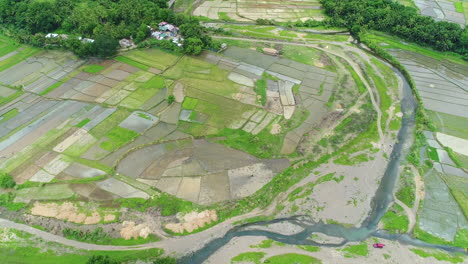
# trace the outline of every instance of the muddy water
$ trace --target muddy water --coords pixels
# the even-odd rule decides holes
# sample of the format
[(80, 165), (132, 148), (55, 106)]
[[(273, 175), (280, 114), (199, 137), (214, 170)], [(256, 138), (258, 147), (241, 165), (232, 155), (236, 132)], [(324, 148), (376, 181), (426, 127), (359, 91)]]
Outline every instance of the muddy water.
[[(403, 243), (419, 246), (438, 248), (456, 252), (463, 252), (463, 249), (446, 246), (432, 245), (412, 238), (407, 235), (399, 235), (389, 234), (383, 231), (376, 231), (377, 225), (385, 213), (390, 203), (393, 199), (393, 191), (398, 175), (400, 163), (405, 158), (412, 143), (412, 137), (415, 125), (415, 113), (417, 104), (408, 83), (401, 73), (394, 70), (403, 82), (403, 91), (401, 97), (401, 109), (403, 113), (402, 126), (397, 137), (398, 140), (393, 149), (384, 175), (375, 196), (372, 201), (372, 209), (369, 215), (359, 228), (353, 227), (349, 228), (338, 225), (320, 223), (312, 223), (304, 217), (297, 216), (264, 222), (253, 223), (235, 227), (228, 231), (225, 236), (213, 240), (207, 243), (203, 248), (188, 255), (179, 260), (179, 263), (189, 263), (194, 264), (203, 263), (211, 255), (229, 242), (233, 237), (248, 236), (263, 236), (286, 244), (295, 245), (341, 246), (350, 241), (360, 241), (372, 236), (384, 238), (392, 240), (397, 240)], [(291, 235), (284, 235), (277, 233), (268, 231), (251, 229), (253, 227), (266, 225), (279, 222), (288, 222), (299, 225), (304, 228), (302, 232)], [(331, 236), (343, 238), (344, 242), (337, 244), (319, 244), (307, 239), (311, 234), (317, 232)], [(249, 226), (249, 230), (244, 229)]]

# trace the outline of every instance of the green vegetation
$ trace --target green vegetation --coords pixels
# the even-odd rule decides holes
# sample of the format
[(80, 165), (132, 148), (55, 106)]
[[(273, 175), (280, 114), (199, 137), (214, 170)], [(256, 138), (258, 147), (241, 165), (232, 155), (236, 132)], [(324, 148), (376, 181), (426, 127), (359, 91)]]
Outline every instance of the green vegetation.
[(287, 253), (289, 254), (285, 254), (274, 256), (273, 256), (267, 259), (264, 263), (275, 264), (295, 263), (296, 264), (320, 264), (323, 262), (322, 261), (316, 258), (309, 256), (300, 254), (292, 253)]
[(127, 110), (119, 108), (107, 118), (89, 131), (90, 134), (97, 138), (100, 138), (104, 136), (111, 130), (116, 126), (122, 122), (126, 118), (130, 115), (130, 112)]
[(198, 99), (189, 97), (185, 97), (183, 102), (182, 104), (182, 108), (185, 109), (190, 110), (194, 110), (196, 105), (197, 105), (198, 101)]
[(160, 240), (159, 238), (154, 235), (151, 235), (146, 238), (142, 238), (140, 237), (136, 239), (132, 238), (132, 239), (127, 240), (123, 238), (113, 238), (106, 234), (102, 228), (98, 227), (92, 231), (87, 232), (68, 228), (62, 230), (64, 236), (69, 239), (85, 242), (96, 244), (105, 245), (115, 245), (126, 246), (142, 244), (146, 243), (153, 242)]
[(437, 131), (461, 138), (468, 139), (468, 135), (466, 132), (466, 125), (468, 122), (468, 118), (465, 118), (444, 113), (441, 112), (427, 111), (428, 116), (434, 124), (437, 130)]
[(51, 92), (62, 85), (64, 83), (60, 81), (57, 81), (57, 82), (40, 92), (39, 95), (43, 95), (42, 96), (47, 94)]
[(388, 230), (391, 233), (406, 233), (408, 230), (409, 221), (402, 207), (395, 203), (389, 209), (381, 220), (382, 221), (384, 225), (384, 229)]
[(16, 92), (6, 97), (4, 97), (0, 96), (0, 106), (1, 106), (12, 101), (17, 98), (21, 96), (24, 93), (20, 90), (17, 90)]
[(432, 244), (447, 245), (459, 247), (464, 248), (468, 245), (468, 229), (458, 229), (453, 242), (447, 241), (438, 237), (436, 237), (420, 229), (418, 224), (416, 224), (413, 233), (414, 237), (421, 240)]
[(147, 82), (142, 85), (141, 88), (144, 89), (161, 89), (165, 87), (165, 79), (158, 75), (156, 75)]
[(142, 198), (124, 198), (115, 200), (116, 205), (123, 207), (130, 208), (140, 211), (145, 211), (151, 207), (161, 208), (161, 215), (166, 216), (173, 215), (179, 212), (189, 212), (197, 209), (196, 205), (189, 201), (180, 199), (174, 196), (167, 193), (162, 192), (157, 196), (153, 198), (146, 200)]
[(127, 64), (145, 71), (149, 70), (150, 67), (148, 66), (133, 60), (127, 57), (123, 56), (119, 56), (115, 58), (113, 58), (117, 61)]
[(453, 175), (443, 175), (442, 177), (449, 188), (452, 195), (459, 205), (465, 217), (468, 217), (468, 179), (461, 177), (460, 177)]
[(454, 4), (456, 11), (460, 13), (464, 13), (464, 11), (463, 2), (454, 2)]
[(169, 95), (167, 99), (167, 103), (170, 104), (172, 104), (175, 100), (175, 96), (173, 95)]
[(395, 194), (396, 198), (398, 199), (411, 208), (413, 206), (415, 198), (415, 186), (414, 177), (415, 177), (410, 168), (411, 167), (405, 167), (405, 168), (400, 175), (397, 190)]
[(84, 119), (77, 124), (76, 127), (81, 128), (91, 121), (91, 120), (90, 118), (86, 118)]
[(257, 264), (261, 264), (261, 260), (266, 254), (262, 252), (244, 252), (246, 253), (242, 253), (237, 256), (232, 258), (231, 261), (231, 263), (244, 262), (249, 262)]
[(0, 117), (0, 124), (1, 124), (9, 120), (14, 117), (20, 112), (17, 111), (19, 110), (15, 108), (7, 112), (1, 116)]
[(326, 14), (330, 17), (329, 23), (334, 26), (345, 26), (350, 30), (352, 34), (357, 35), (366, 28), (390, 33), (410, 41), (414, 41), (419, 44), (429, 46), (441, 51), (453, 51), (468, 57), (468, 30), (464, 30), (458, 24), (441, 21), (436, 22), (433, 18), (421, 15), (413, 8), (404, 6), (396, 2), (392, 1), (381, 0), (369, 2), (370, 1), (350, 0), (346, 1), (332, 0), (320, 0)]
[(255, 88), (254, 89), (257, 94), (260, 98), (257, 100), (261, 105), (265, 105), (266, 103), (267, 95), (266, 97), (267, 89), (267, 83), (265, 79), (260, 79), (262, 80), (258, 80), (255, 84)]
[(250, 223), (266, 221), (270, 221), (276, 218), (273, 216), (255, 216), (257, 217), (253, 217), (244, 219), (234, 222), (234, 225), (240, 225)]
[[(163, 253), (162, 249), (135, 250), (123, 251), (98, 251), (76, 250), (70, 247), (66, 247), (60, 244), (53, 242), (48, 242), (46, 244), (30, 234), (12, 229), (10, 229), (6, 232), (11, 232), (21, 239), (17, 240), (9, 240), (3, 243), (0, 249), (0, 257), (3, 263), (27, 263), (50, 264), (62, 263), (73, 264), (81, 264), (86, 263), (91, 264), (104, 263), (98, 262), (89, 262), (108, 259), (114, 263), (126, 263), (138, 260), (143, 261), (155, 261), (159, 260)], [(39, 247), (25, 246), (31, 244), (37, 244), (38, 241), (42, 242)], [(172, 263), (170, 262), (160, 262), (163, 263)]]
[(249, 246), (252, 248), (271, 248), (273, 246), (283, 246), (286, 244), (270, 239), (266, 239), (268, 240), (263, 240), (260, 244), (256, 245)]
[(388, 35), (383, 33), (372, 31), (361, 35), (361, 39), (364, 36), (366, 40), (378, 43), (386, 43), (380, 46), (381, 49), (399, 49), (413, 52), (417, 53), (436, 59), (440, 61), (448, 60), (452, 61), (456, 63), (465, 63), (461, 56), (455, 53), (448, 52), (444, 52), (436, 51), (432, 49), (424, 47), (414, 43), (409, 43), (393, 36)]
[(351, 75), (356, 84), (358, 90), (360, 94), (362, 94), (366, 92), (367, 90), (366, 86), (364, 84), (361, 79), (353, 68), (348, 64), (345, 64), (346, 68)]
[[(31, 47), (24, 47), (23, 49), (16, 54), (12, 56), (1, 61), (0, 62), (0, 72), (13, 66), (29, 57), (39, 53), (39, 49)], [(2, 15), (1, 13), (0, 16)]]
[(113, 151), (118, 149), (122, 146), (126, 144), (131, 141), (139, 135), (138, 133), (132, 130), (131, 130), (117, 126), (117, 127), (113, 128), (110, 132), (106, 134), (106, 138), (110, 140), (108, 141), (103, 141), (100, 145), (101, 148), (108, 151)]
[(347, 246), (343, 249), (342, 250), (345, 254), (343, 255), (347, 258), (350, 258), (358, 256), (367, 256), (369, 252), (367, 243), (365, 242), (363, 242), (363, 243), (355, 245), (349, 245)]
[(16, 183), (13, 179), (8, 173), (2, 172), (0, 170), (0, 187), (3, 188), (13, 188), (16, 184)]
[(26, 207), (28, 205), (24, 203), (15, 203), (14, 201), (15, 197), (14, 193), (10, 192), (8, 193), (6, 193), (0, 194), (0, 205), (1, 207), (5, 207), (7, 210), (14, 211), (18, 211)]
[(230, 18), (226, 12), (218, 12), (219, 19), (225, 21), (235, 21), (231, 18)]
[(427, 251), (420, 249), (410, 249), (411, 251), (420, 256), (425, 258), (429, 257), (433, 257), (438, 260), (441, 261), (445, 261), (453, 263), (460, 263), (464, 261), (464, 260), (463, 256), (451, 255), (451, 254), (440, 251)]
[(320, 247), (316, 246), (304, 245), (299, 245), (298, 248), (305, 250), (309, 252), (318, 252), (320, 251)]
[(429, 158), (434, 161), (439, 162), (439, 159), (437, 151), (435, 148), (428, 146), (427, 149), (427, 153)]
[(89, 73), (95, 74), (101, 71), (105, 68), (104, 66), (91, 64), (92, 65), (88, 65), (84, 67), (83, 71)]

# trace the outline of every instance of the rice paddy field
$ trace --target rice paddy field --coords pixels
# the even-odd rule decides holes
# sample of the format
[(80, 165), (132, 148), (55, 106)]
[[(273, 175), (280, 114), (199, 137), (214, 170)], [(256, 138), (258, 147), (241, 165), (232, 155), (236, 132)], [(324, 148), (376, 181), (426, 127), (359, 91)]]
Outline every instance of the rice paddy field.
[(207, 17), (211, 19), (216, 19), (238, 21), (251, 21), (259, 18), (266, 19), (270, 19), (278, 21), (290, 21), (311, 19), (320, 20), (324, 18), (319, 1), (315, 0), (289, 1), (277, 1), (271, 0), (265, 1), (247, 0), (235, 1), (231, 0), (227, 1), (217, 0), (212, 1), (205, 1), (193, 10), (193, 15)]
[[(426, 157), (434, 164), (431, 169), (421, 169), (424, 178), (425, 190), (424, 204), (418, 212), (418, 224), (415, 234), (418, 238), (429, 239), (439, 239), (445, 243), (453, 243), (458, 244), (458, 240), (468, 229), (467, 220), (467, 197), (463, 187), (468, 183), (468, 176), (466, 164), (468, 142), (467, 137), (467, 128), (468, 93), (466, 89), (468, 85), (468, 69), (465, 63), (452, 58), (442, 59), (430, 51), (426, 51), (418, 53), (410, 47), (406, 49), (402, 46), (398, 49), (392, 48), (390, 51), (407, 69), (414, 81), (428, 118), (434, 126), (434, 131), (424, 131), (424, 138), (427, 142)], [(392, 44), (393, 40), (389, 42), (394, 47), (398, 45)]]
[[(207, 205), (251, 195), (289, 165), (286, 155), (294, 152), (303, 134), (318, 124), (327, 111), (326, 103), (334, 90), (336, 73), (319, 64), (297, 62), (289, 59), (272, 57), (255, 51), (233, 47), (221, 55), (208, 52), (198, 58), (171, 53), (157, 49), (136, 50), (121, 54), (113, 60), (82, 60), (69, 53), (58, 51), (42, 51), (20, 59), (16, 57), (17, 63), (5, 64), (5, 69), (0, 72), (0, 94), (4, 101), (0, 108), (0, 170), (9, 173), (21, 188), (15, 194), (14, 202), (30, 204), (39, 201), (60, 201), (74, 198), (91, 202), (102, 202), (132, 198), (148, 199), (162, 191), (192, 202)], [(34, 49), (14, 45), (6, 38), (2, 38), (3, 54), (24, 55), (22, 51)], [(257, 146), (246, 148), (246, 141), (261, 137), (270, 149), (261, 149)], [(299, 103), (293, 93), (293, 87), (304, 103)], [(175, 94), (175, 102), (168, 104), (167, 97)], [(257, 82), (263, 82), (262, 88), (257, 88)]]

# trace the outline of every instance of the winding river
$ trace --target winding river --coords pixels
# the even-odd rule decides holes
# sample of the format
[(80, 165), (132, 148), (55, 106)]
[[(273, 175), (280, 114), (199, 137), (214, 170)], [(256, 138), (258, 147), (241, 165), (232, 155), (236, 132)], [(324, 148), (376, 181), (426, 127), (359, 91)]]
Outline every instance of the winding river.
[[(209, 242), (202, 248), (180, 259), (177, 263), (186, 264), (197, 264), (202, 263), (206, 260), (215, 252), (225, 245), (234, 237), (247, 236), (264, 236), (283, 243), (293, 245), (311, 245), (333, 247), (341, 246), (345, 244), (349, 241), (361, 241), (371, 236), (399, 241), (403, 243), (418, 246), (437, 248), (447, 250), (453, 252), (459, 252), (464, 253), (464, 249), (448, 246), (430, 244), (410, 237), (409, 235), (391, 234), (382, 230), (376, 230), (380, 220), (386, 212), (389, 205), (393, 200), (393, 192), (398, 176), (401, 161), (405, 158), (412, 143), (415, 126), (415, 113), (418, 106), (408, 82), (400, 72), (393, 68), (394, 71), (403, 83), (403, 87), (401, 97), (401, 111), (403, 112), (402, 125), (397, 137), (397, 141), (393, 148), (387, 167), (375, 196), (372, 201), (372, 209), (370, 213), (359, 228), (355, 227), (346, 227), (334, 224), (315, 223), (311, 223), (310, 220), (300, 216), (296, 216), (268, 221), (247, 224), (235, 227), (226, 233), (223, 237), (215, 239)], [(255, 226), (261, 226), (281, 222), (288, 222), (303, 227), (303, 231), (292, 235), (285, 235), (273, 232), (262, 230), (251, 230)], [(345, 239), (342, 243), (336, 244), (320, 244), (308, 239), (312, 233), (316, 232)], [(250, 230), (245, 230), (247, 226)]]

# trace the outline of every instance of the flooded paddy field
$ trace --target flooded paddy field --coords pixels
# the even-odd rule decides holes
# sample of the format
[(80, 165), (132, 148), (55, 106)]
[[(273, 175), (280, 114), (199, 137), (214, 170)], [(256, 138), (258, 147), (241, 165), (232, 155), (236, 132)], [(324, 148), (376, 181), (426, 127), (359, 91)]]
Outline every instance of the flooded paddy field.
[(207, 17), (213, 19), (217, 19), (241, 21), (251, 21), (259, 18), (266, 19), (273, 19), (277, 21), (291, 21), (299, 19), (307, 19), (312, 18), (319, 20), (324, 18), (319, 1), (315, 0), (289, 1), (274, 1), (270, 0), (266, 1), (247, 0), (237, 1), (226, 1), (217, 0), (213, 1), (205, 1), (193, 11), (193, 15)]
[(428, 116), (435, 127), (435, 131), (424, 131), (423, 137), (429, 145), (421, 150), (427, 160), (434, 165), (430, 168), (421, 169), (424, 182), (424, 201), (418, 213), (417, 232), (421, 234), (427, 233), (444, 241), (455, 243), (461, 239), (468, 228), (467, 223), (467, 212), (468, 214), (466, 187), (468, 183), (468, 176), (466, 159), (468, 155), (467, 127), (468, 117), (467, 113), (468, 107), (468, 66), (447, 60), (440, 61), (430, 57), (408, 51), (396, 50), (391, 51), (405, 66), (414, 80), (425, 109), (429, 109)]

